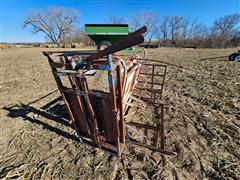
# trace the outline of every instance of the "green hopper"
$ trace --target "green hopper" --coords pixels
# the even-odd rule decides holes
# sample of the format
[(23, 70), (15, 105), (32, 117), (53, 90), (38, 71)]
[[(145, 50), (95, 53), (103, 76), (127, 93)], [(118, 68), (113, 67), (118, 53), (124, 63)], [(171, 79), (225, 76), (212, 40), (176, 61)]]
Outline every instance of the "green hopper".
[(104, 49), (112, 44), (117, 41), (127, 36), (128, 36), (129, 32), (128, 24), (86, 24), (85, 27), (85, 33), (94, 41), (97, 46), (97, 49), (100, 50)]

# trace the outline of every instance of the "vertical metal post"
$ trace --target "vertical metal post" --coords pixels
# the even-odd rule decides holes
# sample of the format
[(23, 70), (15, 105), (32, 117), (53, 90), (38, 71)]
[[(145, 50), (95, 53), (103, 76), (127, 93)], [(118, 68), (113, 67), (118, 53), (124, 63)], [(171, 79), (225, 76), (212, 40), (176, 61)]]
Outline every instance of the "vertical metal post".
[(154, 75), (155, 65), (152, 65), (152, 70), (151, 83), (151, 99), (153, 103), (155, 102), (154, 95), (154, 88), (153, 90), (154, 86), (154, 83), (153, 85), (154, 81)]
[[(108, 78), (110, 94), (110, 98), (112, 99), (112, 103), (113, 103), (111, 108), (112, 108), (113, 113), (115, 114), (115, 118), (113, 119), (117, 119), (117, 112), (116, 97), (115, 86), (114, 88), (115, 83), (113, 77), (113, 69), (112, 54), (108, 54), (108, 59), (107, 57), (109, 69), (108, 70)], [(115, 143), (117, 143), (117, 149), (119, 155), (121, 152), (120, 141), (119, 137), (120, 135), (119, 128), (119, 124), (117, 120), (115, 123), (115, 125), (117, 130), (117, 134), (115, 136)]]
[(161, 132), (160, 130), (161, 142), (161, 149), (164, 150), (165, 141), (164, 132), (164, 104), (161, 104), (161, 109), (160, 120), (160, 124)]
[(112, 58), (112, 54), (109, 54), (108, 57), (108, 63), (109, 67), (108, 74), (108, 79), (110, 91), (111, 96), (113, 96), (110, 98), (113, 98), (113, 103), (114, 101), (112, 109), (114, 111), (116, 111), (116, 96), (114, 86), (113, 71), (113, 65)]
[(112, 72), (113, 71), (113, 67), (112, 58), (112, 54), (109, 54), (108, 57), (107, 61), (108, 59), (109, 71)]
[(163, 88), (165, 82), (165, 78), (167, 69), (167, 66), (165, 66), (163, 76), (161, 88), (160, 93), (160, 99), (162, 99), (162, 94), (163, 90), (164, 86)]
[(119, 107), (120, 112), (119, 116), (120, 120), (119, 124), (120, 130), (120, 140), (124, 145), (125, 143), (125, 131), (124, 122), (123, 101), (123, 97), (122, 84), (121, 69), (119, 64), (117, 67), (117, 83), (118, 91)]

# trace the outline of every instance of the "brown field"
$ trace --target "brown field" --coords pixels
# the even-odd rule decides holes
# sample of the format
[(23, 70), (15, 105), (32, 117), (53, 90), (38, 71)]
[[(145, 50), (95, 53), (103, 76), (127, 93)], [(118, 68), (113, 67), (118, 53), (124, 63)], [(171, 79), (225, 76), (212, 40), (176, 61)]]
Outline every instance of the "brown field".
[(45, 49), (37, 48), (14, 48), (1, 50), (1, 81), (0, 88), (1, 96), (0, 123), (1, 127), (0, 146), (0, 179), (124, 179), (240, 179), (240, 63), (227, 61), (223, 58), (212, 60), (200, 61), (201, 58), (228, 55), (237, 49), (172, 49), (168, 48), (148, 49), (148, 57), (184, 66), (187, 70), (169, 66), (163, 96), (164, 102), (169, 105), (168, 112), (165, 119), (166, 149), (176, 152), (176, 156), (164, 155), (127, 143), (127, 147), (121, 158), (119, 159), (101, 150), (78, 143), (74, 130), (68, 124), (65, 111), (60, 105), (50, 109), (44, 109), (44, 105), (60, 96), (57, 91), (48, 96), (42, 97), (57, 89), (47, 61), (40, 52)]

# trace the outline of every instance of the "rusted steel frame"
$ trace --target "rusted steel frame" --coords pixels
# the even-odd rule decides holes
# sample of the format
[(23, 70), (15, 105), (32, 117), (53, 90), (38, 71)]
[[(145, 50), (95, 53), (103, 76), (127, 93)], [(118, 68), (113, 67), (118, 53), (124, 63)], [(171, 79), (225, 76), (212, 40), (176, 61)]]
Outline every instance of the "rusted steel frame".
[[(61, 91), (65, 93), (70, 93), (68, 92), (72, 93), (69, 91), (66, 91), (66, 89), (74, 91), (73, 89), (75, 89), (77, 85), (74, 79), (75, 75), (77, 77), (76, 73), (69, 73), (71, 74), (67, 74), (68, 78), (70, 82), (72, 88), (70, 88), (62, 87)], [(79, 107), (80, 111), (84, 114), (84, 110), (85, 112), (82, 101), (79, 96), (75, 93), (73, 93), (73, 94), (77, 96), (76, 97)], [(73, 124), (73, 125), (79, 137), (81, 137), (80, 140), (82, 143), (82, 136), (80, 135), (80, 131), (78, 126), (74, 123)], [(85, 116), (82, 117), (83, 119), (84, 117), (83, 122), (88, 129), (86, 130), (89, 135), (90, 133), (89, 131), (90, 129), (86, 123), (86, 121)], [(69, 110), (70, 109), (73, 116), (74, 116), (70, 106), (68, 103), (69, 102), (64, 102), (69, 106)], [(77, 120), (80, 125), (82, 123), (78, 121), (76, 117), (76, 121)], [(78, 85), (78, 90), (80, 90), (80, 88)], [(56, 72), (57, 76), (59, 75)], [(79, 77), (79, 72), (78, 75)], [(58, 78), (60, 79), (59, 76)]]
[(149, 149), (155, 151), (168, 155), (177, 155), (175, 153), (170, 151), (164, 150), (160, 148), (156, 148), (155, 146), (151, 146), (146, 144), (140, 143), (135, 140), (136, 141), (132, 140), (128, 140), (129, 142), (135, 144)]
[[(141, 69), (141, 65), (139, 64), (135, 65), (128, 73), (128, 78), (127, 78), (123, 95), (123, 100), (124, 104), (126, 104), (125, 103), (128, 99), (133, 91), (134, 87), (135, 87), (137, 82), (137, 78), (136, 78), (139, 74), (139, 70)], [(124, 113), (126, 109), (124, 105), (124, 111)]]
[[(157, 124), (157, 126), (160, 130), (159, 129), (156, 133), (155, 143), (154, 141), (156, 147), (160, 146), (159, 145), (160, 137), (161, 139), (162, 141), (162, 135), (163, 136), (164, 136), (164, 132), (161, 131), (165, 131), (163, 130), (165, 129), (160, 126), (163, 125), (163, 113), (164, 113), (163, 109), (163, 105), (159, 106), (161, 107), (160, 110), (161, 108), (160, 116), (159, 113), (158, 107), (155, 107), (155, 111), (157, 111), (157, 117), (159, 120), (159, 124)], [(164, 149), (164, 146), (163, 147), (161, 146), (162, 149)], [(161, 140), (161, 145), (162, 143), (162, 142)], [(163, 139), (164, 141), (164, 137)], [(163, 143), (164, 144), (164, 142)]]
[(49, 54), (47, 55), (48, 61), (49, 62), (52, 72), (53, 75), (59, 90), (62, 96), (66, 106), (68, 113), (69, 113), (71, 122), (73, 123), (75, 119), (74, 118), (73, 113), (72, 113), (69, 105), (63, 92), (62, 93), (63, 85), (60, 78), (55, 74), (58, 72), (56, 68), (57, 67), (52, 67), (52, 65), (54, 62), (52, 58), (51, 58)]
[[(143, 90), (145, 94), (146, 93), (147, 93), (148, 90), (151, 91), (151, 89), (146, 88), (147, 84), (149, 81), (149, 79), (148, 79), (144, 82), (143, 80), (144, 83), (142, 87), (136, 86), (136, 89), (141, 91), (140, 95), (138, 95), (138, 99), (143, 100), (142, 94), (144, 93), (140, 90)], [(141, 76), (141, 77), (145, 77), (146, 78), (145, 76)]]
[(63, 92), (62, 95), (64, 102), (65, 105), (69, 115), (70, 116), (70, 120), (73, 119), (72, 122), (73, 126), (76, 131), (80, 142), (82, 143), (82, 135), (81, 137), (80, 132), (76, 122), (75, 123), (76, 120), (74, 116), (71, 108), (67, 100), (66, 99), (65, 95), (64, 94)]
[(161, 149), (164, 149), (165, 143), (164, 128), (164, 106), (162, 103), (161, 108), (160, 121), (160, 125), (161, 131), (160, 129), (160, 134), (161, 142), (160, 140), (161, 144)]
[[(153, 74), (143, 73), (139, 73), (142, 75), (149, 75), (149, 76)], [(162, 77), (164, 75), (160, 74), (154, 74), (154, 76), (161, 76)]]
[[(121, 155), (121, 154), (123, 151), (124, 146), (125, 145), (121, 144), (121, 150), (119, 154), (118, 152), (118, 148), (115, 146), (111, 144), (110, 144), (106, 141), (106, 137), (105, 137), (101, 135), (99, 135), (100, 142), (101, 148), (102, 149), (106, 150), (110, 153), (114, 155), (119, 155), (117, 156)], [(91, 145), (92, 147), (93, 143), (91, 138), (82, 137), (82, 143), (87, 145)]]
[(122, 84), (121, 70), (121, 66), (119, 64), (117, 67), (117, 79), (118, 95), (119, 105), (119, 109), (120, 115), (119, 113), (120, 120), (119, 124), (120, 134), (120, 141), (123, 143), (125, 143), (125, 133), (124, 128), (125, 130), (124, 125), (124, 120), (123, 103), (123, 93), (122, 86), (123, 82)]
[(106, 138), (108, 143), (115, 145), (117, 147), (119, 147), (120, 141), (119, 142), (119, 137), (118, 133), (119, 125), (117, 120), (118, 114), (114, 113), (111, 109), (112, 105), (112, 101), (109, 96), (111, 95), (108, 92), (102, 99), (101, 97), (101, 102), (103, 106), (102, 107), (104, 127), (104, 135)]
[(108, 54), (108, 63), (109, 67), (108, 72), (108, 78), (110, 94), (110, 101), (112, 102), (112, 106), (111, 109), (113, 113), (114, 115), (115, 113), (115, 117), (114, 119), (116, 124), (115, 124), (117, 129), (117, 133), (115, 137), (114, 136), (115, 142), (117, 142), (118, 149), (118, 153), (120, 153), (121, 149), (120, 144), (120, 138), (119, 140), (120, 135), (119, 124), (117, 118), (117, 112), (116, 95), (114, 83), (113, 73), (113, 69), (112, 54)]
[[(141, 63), (138, 64), (134, 66), (136, 67), (135, 74), (135, 80), (133, 81), (133, 85), (132, 85), (134, 89), (139, 79), (139, 75), (142, 65)], [(133, 92), (133, 89), (132, 90)]]
[(154, 64), (144, 64), (144, 65), (153, 67), (152, 68), (151, 75), (150, 73), (151, 78), (151, 82), (146, 82), (146, 84), (150, 84), (150, 88), (151, 96), (150, 94), (151, 101), (155, 102), (153, 89), (154, 83), (153, 85), (154, 81), (154, 72), (155, 68)]
[[(93, 92), (90, 91), (86, 92), (81, 90), (75, 89), (65, 87), (61, 90), (64, 92), (69, 93), (76, 95), (81, 95), (79, 96), (83, 95), (81, 96), (86, 95), (98, 95), (101, 93)], [(100, 96), (101, 98), (101, 95)]]
[(75, 89), (76, 88), (76, 84), (74, 82), (73, 77), (69, 76), (68, 77), (68, 78), (70, 82), (72, 88)]
[(61, 90), (64, 88), (61, 81), (60, 77), (59, 77), (55, 74), (58, 72), (56, 68), (57, 67), (51, 67), (52, 63), (54, 63), (53, 59), (51, 58), (49, 54), (44, 55), (47, 56), (49, 64), (50, 64), (51, 69), (52, 73), (57, 85), (59, 90), (61, 94), (66, 108), (70, 117), (70, 121), (72, 125), (73, 124), (74, 127), (77, 132), (79, 140), (81, 141), (79, 142), (82, 142), (82, 138), (83, 137), (79, 136), (79, 131), (77, 127), (76, 129), (75, 119), (72, 112), (69, 104), (68, 101), (67, 101), (63, 91)]
[[(143, 66), (154, 66), (152, 65), (159, 67), (167, 68), (167, 65), (159, 64), (153, 64), (147, 63), (143, 63)], [(149, 76), (153, 74), (151, 73), (152, 74), (146, 73), (140, 72), (142, 73), (139, 74), (145, 75), (149, 75)], [(155, 73), (152, 75), (157, 76), (164, 76), (164, 74), (155, 74)], [(157, 61), (156, 60), (156, 62), (157, 62)]]
[[(160, 124), (157, 125), (157, 127), (151, 126), (152, 125), (143, 124), (135, 122), (129, 122), (126, 124), (132, 125), (138, 128), (144, 128), (145, 130), (144, 132), (146, 137), (147, 137), (148, 129), (155, 131), (156, 131), (156, 135), (154, 136), (156, 136), (154, 140), (154, 143), (157, 149), (159, 145), (159, 140), (161, 143), (161, 149), (164, 150), (165, 137), (164, 136), (164, 120), (163, 122), (164, 114), (164, 108), (163, 103), (160, 107), (161, 108), (161, 112), (159, 118)], [(147, 138), (143, 138), (143, 143), (146, 144), (147, 142)], [(147, 146), (150, 148), (152, 147)], [(157, 108), (158, 108), (158, 107), (154, 107)], [(161, 142), (160, 140), (161, 138)]]
[(152, 69), (151, 82), (151, 98), (153, 102), (155, 102), (154, 95), (153, 88), (154, 84), (153, 86), (154, 81), (154, 77), (153, 74), (154, 76), (154, 71), (155, 67), (156, 66), (152, 65)]
[[(89, 89), (86, 77), (83, 73), (81, 77), (80, 75), (80, 78), (82, 82), (83, 85), (85, 85), (85, 88), (84, 88), (86, 92), (86, 94), (89, 95)], [(88, 97), (89, 97), (90, 96), (88, 96)]]
[[(81, 143), (83, 142), (83, 137), (80, 132), (80, 128), (77, 125), (81, 124), (82, 123), (78, 121), (78, 118), (76, 118), (76, 121), (79, 123), (77, 124), (74, 122), (73, 121), (73, 126), (75, 129), (79, 138)], [(80, 111), (82, 112), (80, 113), (84, 113), (84, 108), (81, 100), (79, 96), (76, 96), (76, 97)], [(74, 77), (68, 76), (69, 79), (72, 86), (72, 88), (76, 88), (76, 84), (74, 80), (75, 79), (71, 79)], [(86, 127), (88, 127), (86, 131), (89, 135), (90, 134), (89, 130), (91, 129), (87, 126), (85, 116), (81, 117), (85, 119), (83, 119), (83, 123), (84, 123)], [(65, 104), (67, 104), (71, 112), (73, 117), (74, 117), (72, 110), (69, 104), (68, 105), (68, 101), (65, 102), (64, 100)], [(65, 90), (64, 86), (61, 90), (63, 91), (61, 92), (64, 92), (64, 88)]]
[(163, 86), (165, 82), (165, 78), (167, 69), (167, 66), (165, 66), (164, 71), (162, 82), (160, 95), (160, 99), (162, 99), (162, 94), (164, 86), (163, 88)]
[[(100, 141), (99, 141), (101, 148), (101, 149), (106, 150), (110, 153), (114, 155), (116, 155), (120, 156), (123, 151), (123, 150), (125, 146), (125, 145), (120, 143), (118, 146), (112, 144), (107, 141), (106, 137), (99, 134), (98, 136)], [(89, 138), (83, 137), (83, 143), (87, 144), (92, 146), (93, 145), (93, 141), (92, 138)]]
[[(163, 83), (158, 83), (151, 81), (152, 82), (147, 82), (139, 81), (140, 83), (144, 83), (151, 84), (151, 88), (150, 90), (151, 94), (151, 98), (150, 98), (151, 100), (154, 99), (154, 104), (156, 100), (156, 92), (159, 92), (160, 99), (162, 99), (162, 95), (163, 87), (165, 80), (167, 66), (166, 65), (154, 64), (144, 63), (144, 65), (148, 66), (152, 66), (152, 73), (154, 70), (155, 66), (162, 67), (164, 68), (164, 73), (160, 75), (159, 73), (159, 75), (154, 73), (150, 74), (146, 74), (148, 75), (152, 75), (151, 79), (154, 79), (154, 76), (161, 76), (163, 77), (162, 82)], [(154, 84), (162, 86), (161, 87), (160, 89), (152, 89), (152, 87)], [(137, 89), (144, 90), (144, 88), (143, 88), (139, 88)], [(148, 88), (145, 89), (149, 90)], [(142, 76), (142, 73), (141, 74)]]
[[(82, 86), (84, 86), (81, 82), (79, 78), (80, 77), (73, 76), (74, 82), (76, 86), (76, 90), (74, 91), (72, 88), (72, 92), (84, 92), (84, 94), (72, 93), (75, 95), (76, 95), (77, 100), (80, 106), (79, 107), (85, 115), (83, 120), (86, 125), (91, 132), (93, 131), (93, 127), (94, 125), (92, 121), (88, 121), (88, 117), (86, 115), (86, 109), (88, 110), (86, 103), (86, 101), (84, 97), (84, 95), (88, 95), (86, 91), (84, 91), (84, 87)], [(80, 96), (82, 97), (79, 97)]]
[[(100, 149), (101, 147), (97, 131), (97, 126), (96, 117), (90, 102), (89, 96), (87, 94), (82, 96), (84, 100), (84, 103), (88, 113), (89, 113), (90, 117), (91, 120), (89, 122), (89, 120), (86, 116), (86, 120), (89, 127), (90, 127), (91, 135), (94, 145), (97, 145)], [(74, 77), (75, 83), (78, 90), (82, 90), (86, 92), (87, 93), (88, 91), (86, 85), (86, 81), (83, 80), (85, 79), (81, 77), (81, 81), (79, 77)], [(79, 103), (81, 103), (80, 98), (81, 97), (77, 96)], [(81, 85), (81, 89), (80, 87)]]

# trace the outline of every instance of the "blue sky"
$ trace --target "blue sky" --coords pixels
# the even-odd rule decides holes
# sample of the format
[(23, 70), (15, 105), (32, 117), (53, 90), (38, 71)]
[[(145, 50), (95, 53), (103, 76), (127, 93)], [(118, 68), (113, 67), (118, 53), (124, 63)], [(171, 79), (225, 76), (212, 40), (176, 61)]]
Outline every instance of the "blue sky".
[(119, 16), (128, 19), (131, 14), (136, 13), (140, 13), (144, 11), (152, 11), (160, 15), (179, 15), (188, 17), (191, 19), (198, 19), (200, 22), (210, 26), (216, 18), (233, 13), (240, 12), (240, 0), (168, 0), (162, 1), (152, 0), (147, 0), (143, 1), (139, 0), (99, 0), (93, 1), (87, 0), (85, 1), (77, 0), (5, 0), (1, 0), (1, 6), (0, 12), (1, 16), (1, 35), (0, 42), (43, 42), (45, 39), (43, 34), (34, 34), (28, 29), (23, 29), (22, 22), (28, 12), (34, 9), (40, 9), (51, 6), (73, 7), (80, 11), (79, 27), (82, 27), (86, 23), (104, 23), (109, 15)]

